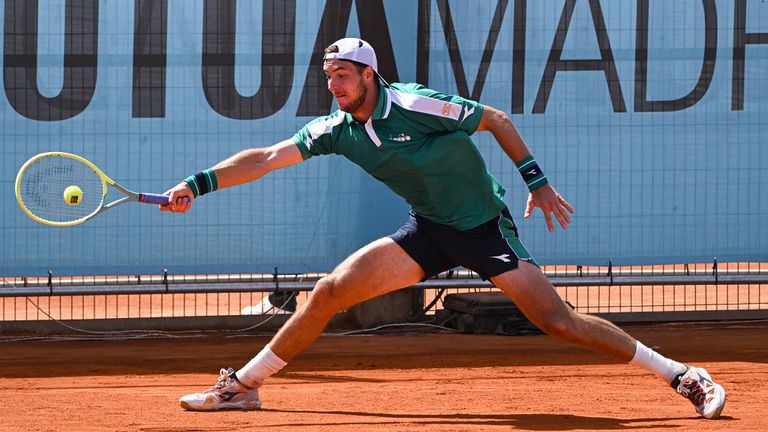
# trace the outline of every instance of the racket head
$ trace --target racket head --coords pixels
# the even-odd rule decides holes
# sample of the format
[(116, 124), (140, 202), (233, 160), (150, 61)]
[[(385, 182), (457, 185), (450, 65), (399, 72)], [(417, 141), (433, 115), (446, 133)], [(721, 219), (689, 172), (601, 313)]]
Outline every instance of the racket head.
[[(80, 224), (98, 214), (105, 204), (107, 192), (107, 185), (114, 182), (91, 162), (77, 155), (61, 152), (48, 152), (35, 155), (22, 165), (16, 178), (15, 189), (17, 201), (22, 210), (32, 219), (40, 223), (52, 226), (71, 226)], [(66, 202), (64, 196), (65, 189), (73, 185), (82, 189), (82, 197), (77, 205), (71, 205)]]

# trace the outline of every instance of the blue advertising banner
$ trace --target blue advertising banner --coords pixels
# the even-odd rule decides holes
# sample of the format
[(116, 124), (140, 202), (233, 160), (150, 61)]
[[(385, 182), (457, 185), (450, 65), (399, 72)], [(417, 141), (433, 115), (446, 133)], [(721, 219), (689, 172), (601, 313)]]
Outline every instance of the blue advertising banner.
[(90, 274), (199, 273), (329, 271), (348, 254), (372, 240), (395, 231), (407, 218), (407, 206), (401, 199), (349, 161), (337, 156), (316, 157), (248, 184), (201, 197), (187, 215), (163, 213), (150, 206), (125, 205), (74, 228), (51, 228), (28, 219), (15, 203), (14, 184), (18, 168), (35, 153), (63, 150), (86, 157), (129, 189), (161, 193), (184, 178), (248, 147), (264, 147), (290, 137), (306, 123), (337, 108), (324, 85), (322, 49), (343, 36), (362, 37), (376, 48), (382, 76), (391, 82), (419, 82), (438, 91), (474, 99), (508, 113), (556, 189), (577, 209), (571, 227), (549, 234), (540, 213), (523, 220), (527, 190), (514, 165), (487, 132), (472, 136), (493, 175), (507, 188), (506, 200), (525, 243), (540, 264), (629, 265), (711, 261), (768, 261), (768, 167), (768, 5), (758, 0), (684, 0), (672, 2), (643, 0), (487, 0), (470, 2), (442, 0), (268, 0), (258, 1), (196, 0), (4, 0), (0, 9), (3, 84), (0, 100), (0, 215), (0, 276)]

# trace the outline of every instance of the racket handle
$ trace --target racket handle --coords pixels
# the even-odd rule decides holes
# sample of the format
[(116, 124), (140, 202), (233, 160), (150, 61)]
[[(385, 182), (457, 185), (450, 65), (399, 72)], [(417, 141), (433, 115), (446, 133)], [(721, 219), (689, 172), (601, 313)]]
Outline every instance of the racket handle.
[(139, 196), (139, 202), (150, 204), (167, 205), (169, 202), (169, 196), (160, 194), (142, 193)]

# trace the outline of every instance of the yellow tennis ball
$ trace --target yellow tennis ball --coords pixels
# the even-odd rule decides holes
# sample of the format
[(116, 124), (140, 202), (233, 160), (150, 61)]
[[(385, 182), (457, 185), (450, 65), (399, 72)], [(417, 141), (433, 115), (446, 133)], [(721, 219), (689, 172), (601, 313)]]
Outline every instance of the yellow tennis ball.
[(80, 187), (73, 185), (69, 185), (64, 191), (63, 198), (64, 196), (64, 201), (68, 204), (73, 206), (77, 205), (82, 201), (82, 197), (83, 193)]

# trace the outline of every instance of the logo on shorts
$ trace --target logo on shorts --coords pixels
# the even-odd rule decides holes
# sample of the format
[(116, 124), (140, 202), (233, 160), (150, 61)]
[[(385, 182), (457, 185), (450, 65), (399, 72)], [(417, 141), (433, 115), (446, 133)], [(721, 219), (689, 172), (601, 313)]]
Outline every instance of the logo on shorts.
[(510, 255), (508, 254), (500, 254), (502, 255), (492, 256), (489, 258), (494, 258), (506, 263), (512, 261), (509, 259)]

